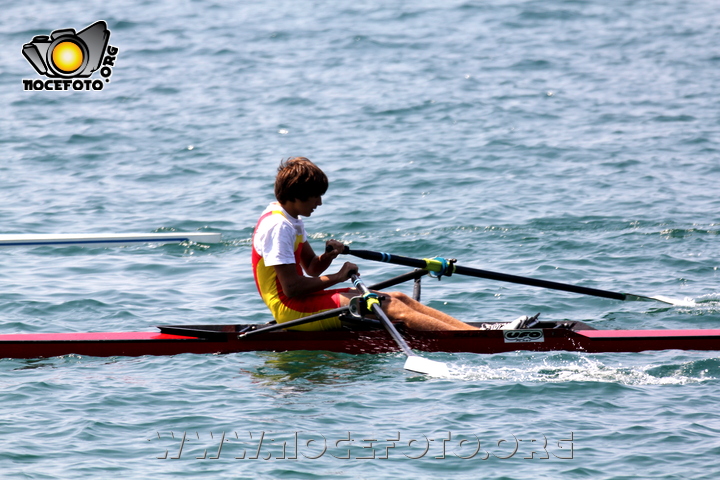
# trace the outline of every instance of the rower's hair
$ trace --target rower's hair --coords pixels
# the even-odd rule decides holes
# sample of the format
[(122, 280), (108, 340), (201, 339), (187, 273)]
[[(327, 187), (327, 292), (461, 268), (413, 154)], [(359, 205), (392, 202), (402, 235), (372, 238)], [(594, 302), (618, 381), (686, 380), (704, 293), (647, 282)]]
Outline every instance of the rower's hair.
[(327, 177), (321, 169), (308, 159), (304, 157), (293, 157), (281, 162), (275, 182), (275, 195), (277, 200), (282, 204), (287, 202), (296, 200), (305, 201), (312, 197), (320, 196), (324, 195), (328, 187), (328, 181)]

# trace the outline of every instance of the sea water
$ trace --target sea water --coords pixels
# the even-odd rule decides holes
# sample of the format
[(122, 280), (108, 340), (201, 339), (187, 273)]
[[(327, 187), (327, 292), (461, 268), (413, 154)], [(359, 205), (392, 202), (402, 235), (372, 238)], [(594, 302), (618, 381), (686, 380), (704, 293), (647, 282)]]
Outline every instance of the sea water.
[[(250, 268), (250, 237), (258, 215), (271, 200), (275, 171), (282, 158), (307, 155), (327, 172), (331, 184), (321, 206), (306, 222), (315, 251), (330, 237), (360, 248), (416, 257), (445, 256), (467, 266), (627, 293), (695, 299), (696, 306), (617, 301), (458, 276), (424, 281), (423, 302), (467, 321), (509, 320), (539, 312), (545, 320), (580, 320), (600, 329), (720, 329), (720, 205), (719, 16), (716, 2), (554, 0), (410, 2), (244, 2), (123, 0), (115, 2), (2, 2), (0, 21), (0, 192), (2, 233), (109, 233), (187, 231), (222, 232), (223, 244), (4, 248), (0, 254), (1, 333), (115, 331), (152, 331), (160, 324), (265, 323), (270, 317), (256, 292)], [(402, 354), (361, 355), (300, 351), (129, 358), (67, 357), (31, 360), (0, 360), (0, 470), (3, 478), (297, 478), (715, 479), (720, 471), (720, 358), (716, 352), (668, 351), (637, 353), (514, 352), (495, 355), (428, 353), (422, 356), (451, 365), (451, 377), (434, 379), (404, 371)], [(25, 90), (23, 80), (45, 80), (20, 53), (24, 44), (58, 29), (80, 29), (106, 20), (115, 53), (109, 77), (93, 74), (103, 89), (86, 91)], [(355, 260), (370, 283), (407, 271), (401, 267)]]

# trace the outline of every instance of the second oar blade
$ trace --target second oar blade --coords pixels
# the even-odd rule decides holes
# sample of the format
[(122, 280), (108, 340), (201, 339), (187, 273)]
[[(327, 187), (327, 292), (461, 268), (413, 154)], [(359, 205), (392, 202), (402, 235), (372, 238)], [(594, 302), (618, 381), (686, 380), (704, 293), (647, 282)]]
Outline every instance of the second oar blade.
[(414, 354), (409, 356), (408, 356), (403, 369), (420, 373), (434, 377), (448, 377), (450, 374), (448, 367), (445, 363), (434, 361)]

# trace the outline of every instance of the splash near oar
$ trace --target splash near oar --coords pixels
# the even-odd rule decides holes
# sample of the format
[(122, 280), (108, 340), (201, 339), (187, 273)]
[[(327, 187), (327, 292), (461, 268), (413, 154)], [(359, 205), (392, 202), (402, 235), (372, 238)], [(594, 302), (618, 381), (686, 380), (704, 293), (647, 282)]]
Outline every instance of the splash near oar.
[(435, 277), (450, 276), (455, 274), (544, 288), (623, 301), (656, 301), (676, 306), (694, 306), (695, 302), (691, 299), (678, 300), (663, 296), (646, 296), (627, 293), (622, 293), (526, 277), (461, 266), (456, 264), (456, 260), (438, 257), (430, 259), (419, 259), (401, 256), (387, 253), (352, 249), (346, 246), (343, 252), (363, 259), (389, 263), (427, 270)]

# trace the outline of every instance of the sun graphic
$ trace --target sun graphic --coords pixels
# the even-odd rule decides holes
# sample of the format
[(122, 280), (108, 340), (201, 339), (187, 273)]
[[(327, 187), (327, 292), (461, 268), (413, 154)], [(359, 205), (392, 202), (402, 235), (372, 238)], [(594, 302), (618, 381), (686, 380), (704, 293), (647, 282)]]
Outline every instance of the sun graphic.
[(63, 41), (55, 46), (52, 53), (52, 62), (58, 69), (66, 73), (72, 73), (81, 67), (84, 59), (82, 50), (76, 43), (69, 41)]

